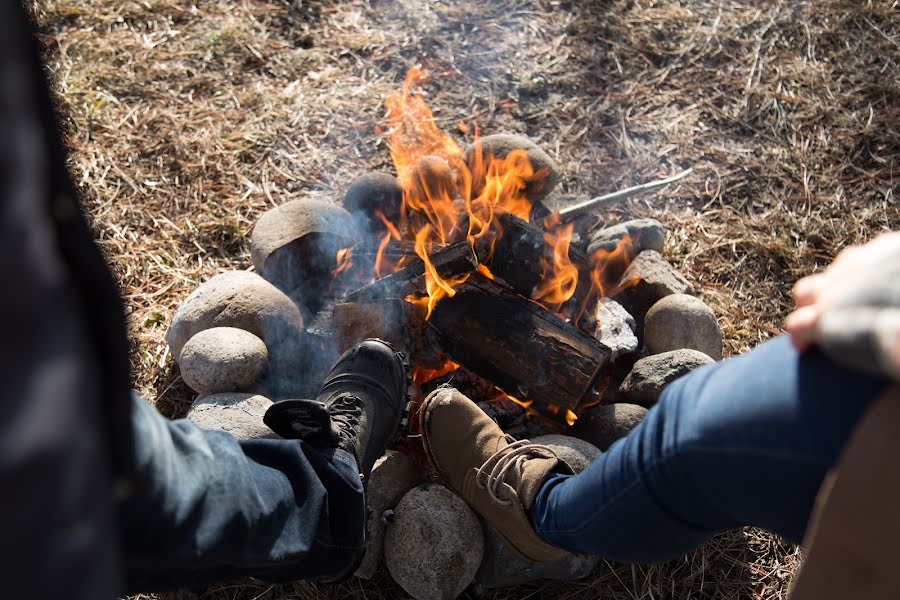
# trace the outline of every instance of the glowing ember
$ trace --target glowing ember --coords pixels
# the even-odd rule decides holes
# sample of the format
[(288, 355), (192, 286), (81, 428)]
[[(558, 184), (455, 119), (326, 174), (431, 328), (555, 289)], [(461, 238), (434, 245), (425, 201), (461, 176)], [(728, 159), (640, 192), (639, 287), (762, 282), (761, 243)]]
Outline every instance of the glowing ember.
[(576, 414), (567, 408), (565, 418), (568, 425), (570, 426), (574, 425), (578, 418)]

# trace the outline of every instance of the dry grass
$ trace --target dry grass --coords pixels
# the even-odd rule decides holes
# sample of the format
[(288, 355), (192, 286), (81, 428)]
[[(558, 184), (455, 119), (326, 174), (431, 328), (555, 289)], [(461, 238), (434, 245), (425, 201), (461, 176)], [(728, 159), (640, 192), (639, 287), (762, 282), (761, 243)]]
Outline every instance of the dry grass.
[[(136, 387), (169, 415), (178, 415), (191, 400), (166, 353), (163, 333), (178, 303), (200, 282), (220, 271), (250, 266), (246, 235), (261, 212), (298, 194), (314, 193), (337, 199), (356, 175), (366, 169), (389, 167), (385, 140), (375, 131), (383, 116), (383, 97), (396, 88), (407, 68), (421, 62), (435, 75), (429, 99), (441, 124), (453, 130), (458, 121), (476, 122), (484, 132), (521, 131), (542, 143), (564, 166), (564, 192), (601, 193), (694, 166), (693, 176), (652, 197), (631, 201), (603, 216), (611, 222), (630, 216), (655, 216), (668, 226), (668, 255), (696, 284), (718, 314), (732, 354), (780, 331), (792, 280), (825, 264), (840, 248), (900, 225), (896, 171), (900, 165), (900, 24), (897, 1), (656, 0), (571, 2), (555, 0), (358, 0), (311, 2), (300, 0), (37, 0), (37, 11), (67, 122), (73, 170), (84, 192), (97, 234), (122, 286), (128, 305)], [(796, 549), (754, 529), (724, 535), (693, 555), (668, 563), (643, 566), (604, 565), (593, 580), (572, 584), (538, 584), (490, 593), (487, 598), (782, 598), (798, 561)], [(397, 598), (403, 593), (384, 574), (372, 582), (354, 581), (338, 587), (240, 585), (208, 590), (202, 598)]]

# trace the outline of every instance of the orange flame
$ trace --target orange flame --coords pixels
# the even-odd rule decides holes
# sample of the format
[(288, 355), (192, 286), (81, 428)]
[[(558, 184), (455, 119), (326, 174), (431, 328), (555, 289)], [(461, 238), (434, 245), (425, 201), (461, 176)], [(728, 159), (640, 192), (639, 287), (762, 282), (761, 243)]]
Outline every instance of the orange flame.
[(337, 277), (339, 274), (353, 266), (351, 247), (345, 248), (339, 249), (336, 254), (336, 268), (331, 271), (332, 277)]
[(448, 359), (445, 363), (436, 369), (434, 369), (423, 367), (415, 367), (413, 371), (413, 381), (418, 384), (423, 384), (460, 369), (460, 364)]
[[(455, 295), (454, 288), (465, 281), (466, 277), (447, 280), (438, 273), (429, 257), (435, 244), (446, 244), (466, 239), (474, 246), (475, 240), (496, 231), (495, 215), (502, 212), (510, 213), (527, 220), (531, 211), (531, 203), (525, 196), (525, 185), (537, 176), (524, 150), (514, 150), (502, 159), (484, 155), (479, 144), (467, 159), (464, 151), (452, 138), (437, 127), (432, 113), (418, 89), (428, 80), (422, 69), (414, 68), (409, 71), (401, 91), (388, 97), (386, 101), (391, 154), (403, 192), (403, 202), (398, 223), (391, 223), (380, 214), (388, 229), (376, 258), (376, 275), (381, 277), (385, 268), (383, 253), (390, 238), (414, 240), (416, 255), (424, 262), (428, 319), (439, 299)], [(422, 299), (411, 297), (408, 301), (420, 303)], [(489, 256), (479, 258), (489, 261)]]
[(547, 231), (544, 235), (545, 244), (551, 251), (552, 258), (542, 257), (543, 277), (531, 296), (535, 300), (557, 308), (570, 299), (575, 293), (579, 278), (578, 268), (572, 263), (569, 257), (569, 250), (574, 225), (568, 224), (558, 228), (560, 220), (558, 213), (554, 213), (544, 221)]

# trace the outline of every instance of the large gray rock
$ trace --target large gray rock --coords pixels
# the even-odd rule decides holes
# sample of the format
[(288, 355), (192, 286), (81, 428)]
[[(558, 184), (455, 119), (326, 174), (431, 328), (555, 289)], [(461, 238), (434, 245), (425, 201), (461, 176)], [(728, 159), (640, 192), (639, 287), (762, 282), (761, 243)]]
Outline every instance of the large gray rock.
[(637, 255), (623, 274), (619, 286), (622, 290), (613, 298), (623, 305), (634, 318), (637, 324), (637, 334), (640, 339), (643, 335), (643, 325), (645, 316), (650, 307), (664, 297), (673, 294), (694, 294), (694, 287), (656, 250), (646, 250)]
[[(508, 134), (495, 134), (480, 138), (477, 143), (468, 147), (466, 151), (467, 160), (474, 154), (476, 147), (480, 146), (485, 162), (490, 155), (501, 159), (507, 156), (514, 150), (521, 149), (526, 151), (529, 161), (535, 172), (533, 180), (527, 183), (525, 191), (527, 197), (533, 202), (545, 199), (560, 181), (559, 166), (547, 153), (528, 138), (520, 135)], [(543, 176), (536, 176), (539, 171), (543, 171)]]
[(582, 413), (570, 431), (571, 434), (592, 444), (602, 451), (606, 451), (615, 441), (625, 436), (640, 423), (648, 411), (645, 407), (631, 404), (622, 403), (599, 406)]
[(385, 231), (386, 227), (378, 215), (379, 211), (392, 223), (398, 224), (402, 200), (402, 189), (396, 177), (390, 174), (381, 172), (370, 172), (362, 175), (355, 180), (347, 190), (343, 202), (343, 206), (354, 218), (358, 225), (358, 229), (376, 235)]
[(635, 334), (636, 324), (635, 320), (621, 304), (609, 298), (602, 298), (597, 304), (597, 308), (595, 312), (595, 337), (611, 349), (611, 358), (614, 362), (621, 356), (634, 353), (639, 349), (639, 341)]
[[(493, 588), (513, 586), (541, 579), (563, 580), (568, 581), (586, 577), (592, 573), (599, 561), (599, 557), (572, 553), (556, 560), (537, 563), (525, 560), (512, 551), (489, 523), (485, 523), (485, 556), (476, 577), (477, 582), (486, 588)], [(601, 453), (596, 447), (586, 441), (568, 436), (552, 434), (533, 438), (531, 442), (549, 446), (578, 473)]]
[(263, 422), (264, 413), (273, 402), (264, 396), (246, 393), (219, 393), (196, 399), (186, 417), (200, 428), (226, 431), (239, 440), (266, 438), (279, 438)]
[(609, 252), (615, 250), (617, 246), (626, 236), (630, 238), (630, 242), (637, 253), (647, 250), (662, 252), (664, 244), (665, 236), (661, 223), (654, 219), (645, 218), (628, 221), (593, 231), (588, 236), (589, 242), (587, 251), (591, 255), (598, 251), (603, 250)]
[(672, 294), (663, 298), (651, 307), (645, 318), (644, 340), (647, 347), (651, 354), (655, 354), (685, 348), (703, 352), (715, 360), (721, 360), (723, 349), (723, 337), (714, 313), (704, 302), (697, 297), (685, 294)]
[(384, 543), (384, 556), (386, 565), (394, 580), (416, 600), (449, 600), (457, 597), (472, 581), (483, 557), (484, 540), (480, 521), (464, 501), (445, 487), (435, 484), (427, 484), (415, 488), (404, 496), (394, 510), (393, 519), (386, 531)]
[(646, 357), (636, 362), (632, 370), (620, 386), (620, 390), (631, 403), (650, 408), (656, 403), (664, 388), (673, 381), (701, 366), (715, 362), (711, 357), (696, 350), (681, 349)]
[(382, 560), (385, 528), (385, 512), (395, 508), (404, 495), (423, 481), (421, 471), (408, 456), (400, 452), (388, 450), (386, 454), (376, 461), (368, 481), (366, 500), (368, 510), (366, 552), (354, 575), (369, 580), (374, 574)]
[(231, 327), (216, 327), (196, 333), (183, 347), (180, 358), (180, 368), (182, 377), (186, 384), (202, 396), (226, 392), (242, 392), (250, 389), (256, 384), (266, 370), (268, 362), (267, 348), (261, 339), (247, 331)]
[(268, 350), (269, 363), (263, 386), (268, 396), (277, 399), (303, 396), (309, 393), (307, 373), (319, 354), (304, 331), (303, 318), (297, 306), (282, 292), (253, 272), (236, 271), (220, 274), (201, 285), (186, 299), (175, 313), (167, 338), (173, 356), (179, 361), (183, 347), (189, 339), (201, 331), (215, 327), (234, 327), (248, 331), (263, 340)]
[(263, 340), (272, 353), (281, 342), (303, 333), (303, 319), (297, 307), (290, 299), (271, 284), (255, 273), (243, 271), (236, 271), (219, 274), (203, 284), (190, 294), (175, 313), (166, 338), (175, 360), (180, 360), (181, 351), (188, 340), (201, 331), (214, 327), (234, 327), (248, 331)]
[(303, 311), (308, 320), (334, 295), (337, 283), (331, 272), (337, 267), (337, 251), (351, 246), (358, 241), (357, 227), (350, 213), (342, 207), (320, 199), (306, 198), (288, 202), (264, 213), (257, 222), (251, 235), (251, 258), (258, 273), (290, 297)]

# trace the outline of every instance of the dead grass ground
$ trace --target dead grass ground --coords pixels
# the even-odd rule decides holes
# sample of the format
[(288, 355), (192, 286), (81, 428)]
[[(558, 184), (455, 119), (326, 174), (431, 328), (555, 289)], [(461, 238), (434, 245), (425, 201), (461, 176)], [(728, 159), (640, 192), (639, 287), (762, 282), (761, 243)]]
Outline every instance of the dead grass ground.
[[(693, 176), (652, 197), (631, 201), (604, 216), (611, 222), (629, 216), (655, 216), (668, 227), (668, 256), (694, 280), (719, 316), (731, 353), (737, 353), (780, 331), (792, 280), (825, 264), (842, 247), (900, 227), (897, 170), (900, 166), (900, 22), (896, 1), (593, 0), (325, 0), (35, 0), (51, 69), (66, 116), (73, 170), (83, 190), (97, 235), (120, 281), (128, 306), (136, 387), (169, 415), (178, 415), (191, 401), (166, 352), (163, 334), (177, 305), (197, 284), (220, 271), (251, 266), (246, 238), (256, 218), (266, 209), (299, 194), (313, 193), (336, 199), (359, 172), (390, 165), (384, 138), (378, 132), (385, 95), (396, 88), (407, 68), (421, 62), (435, 76), (428, 97), (441, 124), (452, 131), (460, 120), (478, 124), (485, 133), (513, 131), (528, 133), (556, 157), (564, 170), (564, 191), (602, 193), (694, 166)], [(783, 598), (798, 561), (797, 549), (757, 530), (727, 533), (692, 555), (670, 563), (636, 566), (604, 564), (594, 579), (573, 584), (537, 584), (487, 594), (489, 598)], [(376, 579), (335, 586), (242, 584), (205, 591), (202, 598), (397, 598), (403, 593), (383, 574)]]

